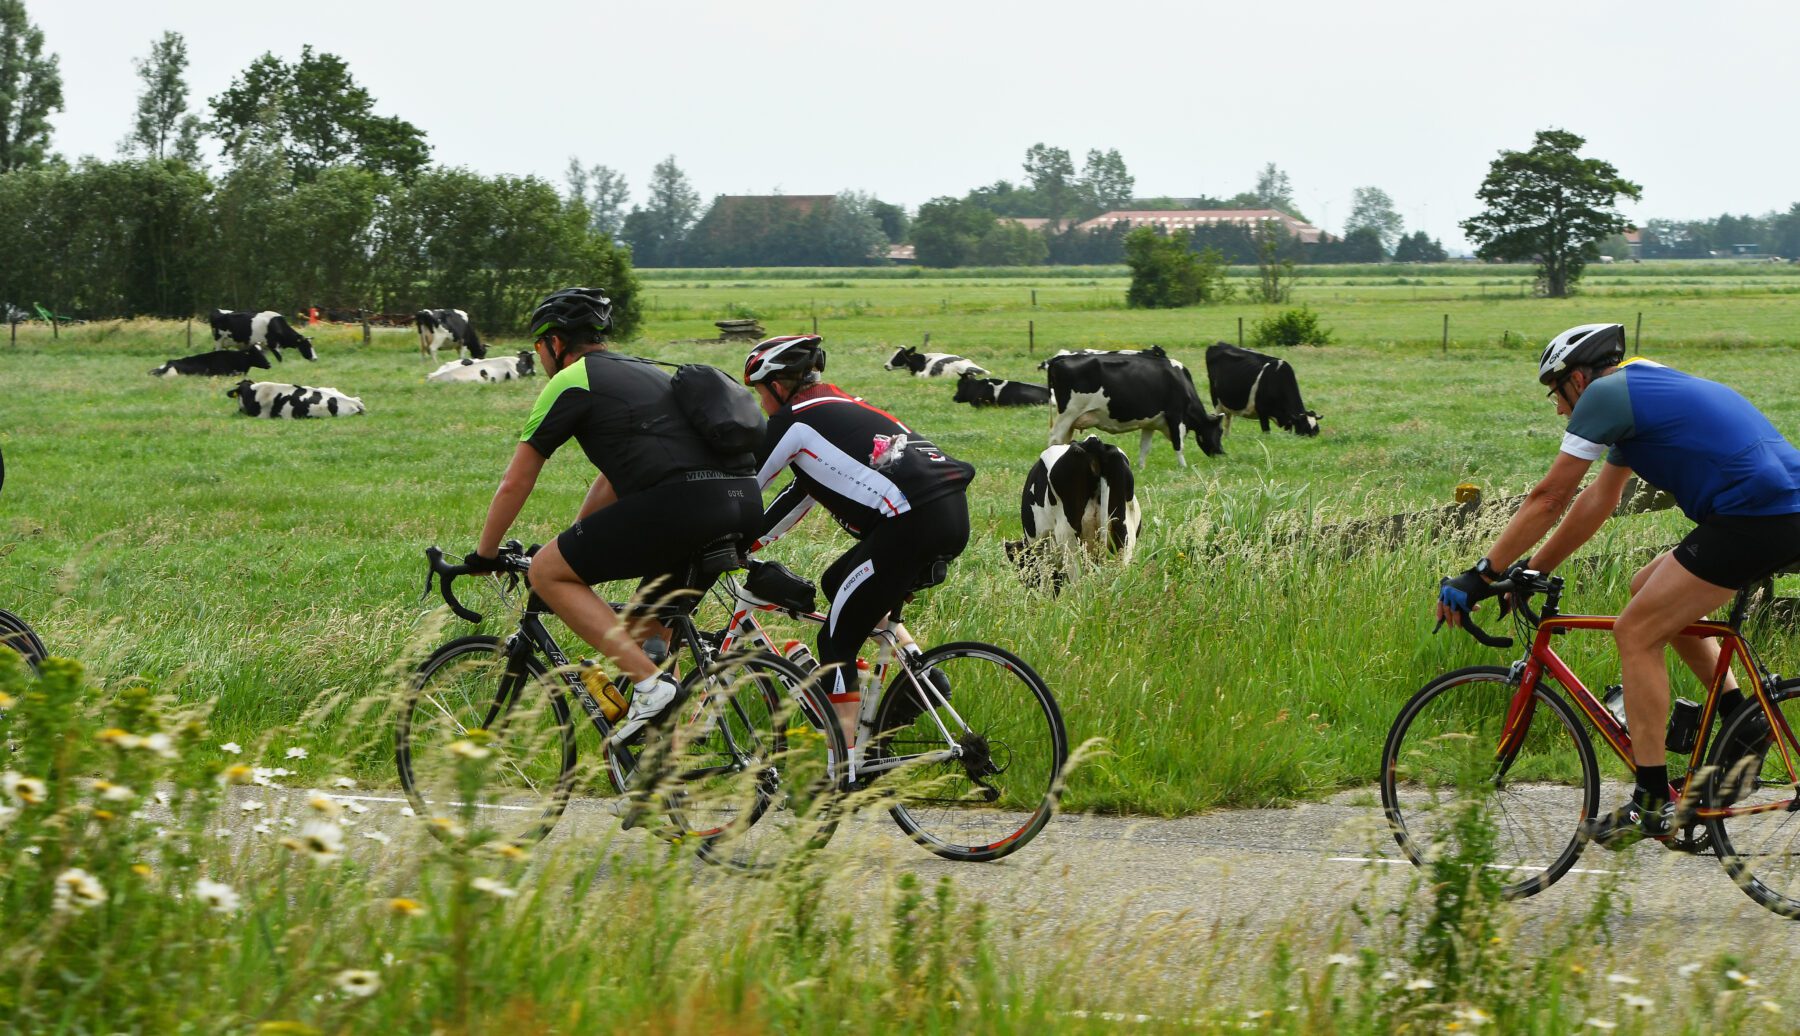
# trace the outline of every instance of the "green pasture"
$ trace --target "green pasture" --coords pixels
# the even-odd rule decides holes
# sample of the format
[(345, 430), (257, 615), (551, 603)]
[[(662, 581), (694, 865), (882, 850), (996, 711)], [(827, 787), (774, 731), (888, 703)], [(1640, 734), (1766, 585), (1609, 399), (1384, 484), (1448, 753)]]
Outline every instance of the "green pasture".
[[(1250, 303), (1161, 313), (1124, 310), (1118, 271), (860, 277), (854, 272), (652, 271), (645, 281), (646, 330), (627, 350), (735, 368), (743, 347), (701, 343), (715, 319), (754, 314), (773, 335), (818, 326), (827, 339), (830, 379), (892, 411), (980, 469), (971, 493), (976, 537), (950, 579), (912, 612), (927, 641), (979, 638), (1007, 645), (1035, 664), (1060, 697), (1073, 739), (1102, 738), (1104, 751), (1071, 778), (1068, 807), (1164, 814), (1292, 800), (1371, 781), (1384, 732), (1402, 700), (1442, 668), (1510, 658), (1455, 635), (1430, 635), (1429, 606), (1438, 577), (1473, 561), (1476, 543), (1416, 535), (1398, 549), (1328, 535), (1336, 523), (1443, 505), (1465, 480), (1498, 497), (1524, 491), (1552, 460), (1563, 426), (1532, 377), (1543, 340), (1575, 322), (1643, 319), (1643, 353), (1737, 387), (1800, 439), (1800, 275), (1763, 264), (1592, 267), (1587, 295), (1568, 301), (1517, 297), (1527, 272), (1507, 267), (1362, 268), (1302, 278), (1296, 295), (1337, 332), (1337, 344), (1288, 353), (1325, 432), (1315, 441), (1235, 423), (1222, 458), (1204, 458), (1189, 440), (1186, 469), (1160, 439), (1139, 479), (1146, 524), (1134, 564), (1094, 569), (1056, 599), (1025, 591), (1000, 550), (1019, 530), (1018, 487), (1046, 439), (1047, 411), (974, 411), (951, 404), (952, 385), (881, 370), (889, 351), (931, 335), (931, 349), (968, 354), (1004, 377), (1037, 378), (1036, 361), (1058, 348), (1161, 344), (1204, 378), (1201, 349), (1274, 310)], [(323, 329), (315, 365), (293, 356), (263, 377), (331, 386), (365, 399), (368, 415), (301, 423), (241, 418), (222, 380), (147, 378), (149, 367), (211, 344), (180, 324), (136, 322), (62, 329), (21, 326), (16, 345), (0, 337), (0, 438), (7, 464), (0, 519), (0, 604), (29, 618), (57, 653), (82, 658), (104, 683), (143, 673), (192, 701), (211, 701), (217, 739), (248, 742), (325, 698), (333, 703), (308, 730), (320, 749), (367, 748), (365, 782), (391, 782), (386, 725), (348, 721), (356, 701), (380, 694), (445, 631), (428, 632), (422, 548), (467, 549), (541, 380), (493, 386), (427, 385), (412, 331)], [(1571, 611), (1617, 608), (1634, 565), (1684, 531), (1678, 513), (1615, 520), (1569, 569)], [(551, 537), (572, 518), (592, 471), (573, 447), (553, 460), (515, 531), (527, 542)], [(828, 520), (816, 517), (770, 553), (814, 576), (848, 543)], [(1617, 665), (1600, 643), (1568, 648), (1593, 683), (1615, 682)], [(1761, 639), (1773, 668), (1790, 673), (1799, 646), (1790, 632), (1768, 631)], [(1136, 435), (1113, 440), (1136, 458)]]

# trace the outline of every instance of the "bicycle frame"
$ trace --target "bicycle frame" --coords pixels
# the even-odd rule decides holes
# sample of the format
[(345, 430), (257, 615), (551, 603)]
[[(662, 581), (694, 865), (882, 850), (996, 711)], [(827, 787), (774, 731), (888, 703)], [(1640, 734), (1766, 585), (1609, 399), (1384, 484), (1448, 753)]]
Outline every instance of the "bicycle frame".
[[(875, 694), (861, 705), (844, 780), (851, 787), (861, 778), (916, 764), (935, 764), (962, 757), (963, 749), (942, 716), (947, 715), (958, 730), (968, 731), (968, 725), (947, 700), (925, 681), (921, 681), (910, 665), (900, 662), (900, 668), (937, 727), (946, 747), (935, 751), (865, 760), (863, 752), (875, 730), (875, 709), (880, 699), (880, 689), (886, 686), (890, 669), (902, 658), (896, 627), (901, 626), (897, 614), (890, 626), (874, 630), (870, 635), (882, 642), (871, 676)], [(721, 637), (720, 654), (729, 653), (736, 645), (778, 653), (774, 640), (756, 618), (756, 612), (783, 612), (799, 620), (822, 626), (829, 621), (828, 615), (814, 611), (790, 611), (752, 597), (727, 573), (719, 582), (732, 615)]]
[[(1556, 614), (1553, 598), (1538, 621), (1527, 655), (1514, 664), (1517, 682), (1495, 757), (1508, 765), (1528, 732), (1534, 709), (1533, 692), (1546, 675), (1559, 684), (1626, 766), (1635, 766), (1628, 732), (1551, 647), (1551, 638), (1578, 630), (1609, 631), (1616, 627), (1617, 616)], [(1740, 663), (1756, 700), (1769, 718), (1791, 785), (1800, 782), (1800, 773), (1794, 765), (1800, 746), (1786, 721), (1769, 696), (1775, 678), (1760, 666), (1752, 649), (1735, 622), (1700, 621), (1683, 628), (1681, 636), (1720, 638), (1720, 660), (1708, 685), (1697, 734), (1684, 783), (1700, 772), (1710, 742), (1723, 680), (1735, 660)], [(1800, 786), (1795, 799), (1745, 808), (1696, 808), (1696, 820), (1781, 810), (1800, 810)]]

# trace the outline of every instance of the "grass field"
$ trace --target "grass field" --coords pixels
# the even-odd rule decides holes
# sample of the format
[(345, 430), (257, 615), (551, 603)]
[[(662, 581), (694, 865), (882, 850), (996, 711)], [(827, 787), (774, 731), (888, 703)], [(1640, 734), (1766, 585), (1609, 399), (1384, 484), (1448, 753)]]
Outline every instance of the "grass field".
[[(1314, 540), (1321, 525), (1445, 504), (1463, 480), (1497, 496), (1524, 491), (1552, 460), (1563, 425), (1532, 379), (1543, 340), (1575, 322), (1643, 319), (1643, 353), (1740, 388), (1795, 440), (1800, 425), (1800, 270), (1763, 264), (1594, 266), (1581, 299), (1520, 299), (1523, 270), (1480, 266), (1357, 268), (1303, 277), (1296, 295), (1337, 332), (1337, 345), (1292, 352), (1308, 404), (1324, 415), (1324, 435), (1308, 441), (1238, 422), (1218, 460), (1191, 449), (1186, 470), (1160, 442), (1140, 478), (1146, 527), (1134, 566), (1094, 571), (1057, 599), (1026, 593), (1000, 554), (1000, 541), (1018, 535), (1018, 488), (1045, 440), (1047, 412), (976, 412), (950, 404), (951, 386), (882, 371), (889, 350), (931, 334), (931, 348), (968, 354), (1003, 376), (1036, 377), (1035, 362), (1057, 348), (1159, 344), (1200, 371), (1200, 349), (1272, 311), (1252, 304), (1156, 313), (1125, 310), (1119, 271), (988, 271), (969, 276), (762, 275), (755, 271), (653, 271), (645, 282), (646, 331), (628, 351), (736, 368), (742, 347), (695, 344), (717, 318), (755, 314), (775, 334), (818, 326), (828, 341), (831, 379), (893, 411), (981, 470), (972, 492), (976, 538), (948, 581), (913, 611), (926, 640), (988, 638), (1029, 658), (1057, 691), (1074, 739), (1103, 738), (1106, 752), (1071, 778), (1068, 808), (1179, 814), (1221, 805), (1282, 802), (1372, 780), (1382, 736), (1400, 703), (1430, 675), (1449, 666), (1505, 660), (1463, 638), (1429, 635), (1428, 605), (1438, 577), (1473, 561), (1474, 544), (1416, 539), (1395, 552)], [(366, 400), (367, 416), (296, 424), (239, 417), (222, 381), (149, 379), (147, 368), (190, 351), (182, 324), (135, 323), (20, 329), (16, 346), (0, 338), (0, 438), (7, 474), (0, 515), (0, 603), (37, 624), (55, 652), (82, 658), (102, 683), (142, 673), (212, 706), (218, 738), (249, 742), (331, 700), (305, 734), (320, 746), (369, 745), (364, 782), (390, 782), (385, 725), (348, 722), (354, 702), (391, 686), (390, 671), (418, 656), (425, 545), (467, 549), (541, 380), (497, 386), (427, 386), (412, 332), (323, 330), (316, 365), (292, 357), (268, 376), (336, 387)], [(1678, 514), (1616, 520), (1583, 553), (1603, 558), (1595, 569), (1572, 569), (1571, 611), (1620, 606), (1633, 556), (1673, 542), (1685, 528)], [(515, 532), (528, 541), (549, 538), (572, 517), (592, 471), (573, 448), (553, 460)], [(796, 569), (816, 575), (848, 542), (818, 517), (773, 552)], [(1772, 668), (1792, 672), (1800, 641), (1777, 632), (1763, 638)], [(1616, 681), (1616, 664), (1598, 644), (1574, 651), (1598, 683)]]

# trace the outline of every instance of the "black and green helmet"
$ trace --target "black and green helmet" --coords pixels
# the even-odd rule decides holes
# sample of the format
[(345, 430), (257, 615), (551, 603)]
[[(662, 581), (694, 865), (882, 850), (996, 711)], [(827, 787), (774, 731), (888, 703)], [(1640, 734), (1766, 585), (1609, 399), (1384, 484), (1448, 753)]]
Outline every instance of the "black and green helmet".
[(601, 289), (576, 287), (559, 290), (546, 297), (532, 313), (529, 322), (531, 338), (537, 338), (554, 329), (581, 331), (593, 330), (604, 331), (611, 327), (611, 301)]

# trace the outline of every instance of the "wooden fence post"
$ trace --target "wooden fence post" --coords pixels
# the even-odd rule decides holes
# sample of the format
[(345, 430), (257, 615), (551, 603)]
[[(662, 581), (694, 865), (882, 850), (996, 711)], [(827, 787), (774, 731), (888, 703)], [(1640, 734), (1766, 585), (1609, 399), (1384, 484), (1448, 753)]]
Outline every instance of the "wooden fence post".
[(361, 318), (362, 341), (365, 347), (371, 345), (372, 337), (371, 327), (367, 315), (365, 314)]
[(1035, 321), (1028, 321), (1028, 356), (1035, 356)]
[(812, 326), (812, 332), (815, 337), (818, 333), (818, 318), (815, 311), (811, 318)]
[(1634, 333), (1633, 348), (1633, 355), (1638, 355), (1641, 341), (1642, 312), (1638, 310), (1636, 321), (1636, 329)]
[(1239, 349), (1243, 347), (1244, 337), (1243, 316), (1237, 317), (1237, 340)]
[(1442, 355), (1447, 356), (1447, 347), (1450, 316), (1446, 313), (1443, 319)]
[(1031, 289), (1031, 304), (1034, 309), (1038, 306), (1037, 298), (1037, 289)]
[(53, 333), (53, 340), (59, 338), (58, 324), (59, 322), (56, 314), (52, 313), (51, 316), (51, 322)]
[(192, 348), (192, 317), (187, 318), (186, 327), (187, 346), (190, 352)]

